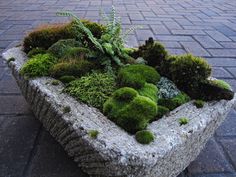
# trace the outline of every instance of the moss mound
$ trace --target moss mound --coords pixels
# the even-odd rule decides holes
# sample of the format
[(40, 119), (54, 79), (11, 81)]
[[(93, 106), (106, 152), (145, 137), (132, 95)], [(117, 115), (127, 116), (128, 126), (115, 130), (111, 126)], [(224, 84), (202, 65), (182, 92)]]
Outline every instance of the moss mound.
[(75, 80), (69, 83), (64, 90), (64, 92), (65, 92), (72, 96), (81, 101), (97, 108), (102, 109), (104, 103), (112, 94), (116, 88), (116, 85), (114, 76), (106, 73), (94, 73), (96, 72), (89, 74), (86, 76), (81, 77), (79, 80)]
[(58, 79), (64, 83), (68, 83), (76, 79), (76, 77), (72, 76), (64, 75), (66, 76), (62, 76)]
[(35, 48), (33, 49), (26, 55), (30, 58), (34, 56), (34, 55), (41, 54), (45, 54), (46, 52), (46, 50), (42, 48)]
[(156, 103), (158, 98), (158, 91), (157, 87), (153, 84), (147, 83), (145, 83), (144, 87), (141, 88), (137, 90), (139, 94), (139, 95), (144, 96), (149, 98)]
[(56, 64), (51, 68), (50, 73), (53, 77), (57, 78), (68, 75), (71, 76), (80, 77), (91, 71), (95, 68), (94, 64), (86, 60), (70, 60), (68, 61), (63, 61), (59, 63)]
[(125, 88), (118, 89), (113, 95), (113, 97), (109, 98), (105, 103), (103, 109), (105, 115), (106, 115), (112, 120), (128, 132), (133, 133), (137, 132), (137, 131), (145, 129), (149, 121), (153, 120), (157, 113), (157, 108), (156, 103), (147, 97), (142, 96), (138, 95), (137, 91), (133, 90), (135, 89), (125, 87)]
[(226, 82), (223, 80), (211, 80), (211, 82), (212, 84), (217, 86), (223, 89), (225, 89), (232, 90), (231, 86)]
[(28, 77), (34, 77), (47, 76), (49, 75), (49, 71), (55, 63), (56, 59), (52, 55), (48, 54), (39, 54), (34, 56), (26, 62), (23, 66), (20, 71), (20, 74), (25, 75)]
[(155, 138), (152, 132), (147, 130), (141, 130), (143, 131), (138, 131), (135, 135), (136, 140), (140, 143), (143, 144), (149, 144), (154, 141)]
[(118, 77), (117, 81), (121, 87), (130, 87), (138, 89), (142, 88), (145, 84), (146, 82), (156, 84), (160, 80), (160, 76), (157, 71), (153, 68), (145, 65), (139, 64), (135, 64), (133, 65), (129, 65), (124, 67), (119, 70)]
[(171, 111), (166, 107), (158, 105), (157, 108), (157, 116), (156, 116), (158, 119), (162, 117)]

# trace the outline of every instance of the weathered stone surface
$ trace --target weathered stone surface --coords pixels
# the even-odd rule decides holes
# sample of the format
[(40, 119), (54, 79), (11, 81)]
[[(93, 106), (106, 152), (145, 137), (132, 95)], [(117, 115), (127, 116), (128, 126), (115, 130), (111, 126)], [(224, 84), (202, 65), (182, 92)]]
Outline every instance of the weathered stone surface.
[[(32, 110), (43, 125), (74, 159), (83, 170), (92, 176), (118, 176), (141, 177), (174, 177), (180, 173), (189, 163), (195, 159), (207, 141), (213, 134), (216, 128), (220, 125), (235, 102), (236, 98), (230, 101), (222, 100), (218, 102), (214, 102), (206, 103), (202, 109), (197, 109), (191, 102), (184, 105), (171, 112), (168, 117), (151, 123), (148, 127), (155, 135), (156, 139), (152, 144), (144, 146), (136, 142), (134, 137), (128, 134), (117, 126), (96, 109), (88, 106), (75, 100), (67, 95), (61, 93), (63, 85), (55, 86), (47, 84), (52, 78), (43, 78), (26, 81), (17, 73), (26, 59), (24, 53), (18, 48), (14, 48), (3, 54), (5, 58), (15, 57), (16, 61), (9, 63), (14, 75), (27, 101), (31, 103)], [(178, 119), (181, 117), (189, 117), (190, 123), (184, 126), (179, 126)], [(97, 139), (91, 139), (88, 135), (88, 130), (99, 130), (99, 135)], [(65, 105), (70, 105), (71, 109), (71, 113), (63, 114), (62, 110)]]

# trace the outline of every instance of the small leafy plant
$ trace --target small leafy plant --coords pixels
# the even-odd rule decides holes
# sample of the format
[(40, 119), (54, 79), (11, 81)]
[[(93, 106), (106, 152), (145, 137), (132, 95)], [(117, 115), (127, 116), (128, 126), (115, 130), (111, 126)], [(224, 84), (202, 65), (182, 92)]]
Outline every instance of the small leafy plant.
[(90, 130), (88, 133), (91, 138), (96, 139), (99, 133), (99, 131), (97, 130)]
[(197, 108), (202, 108), (204, 106), (205, 102), (202, 100), (196, 100), (195, 99), (194, 104)]
[(153, 140), (154, 142), (154, 138), (155, 138), (152, 132), (148, 130), (141, 130), (143, 131), (138, 131), (135, 135), (136, 140), (140, 143), (143, 144), (150, 144)]
[(188, 124), (189, 120), (188, 118), (183, 117), (179, 119), (179, 123), (180, 125), (184, 125)]

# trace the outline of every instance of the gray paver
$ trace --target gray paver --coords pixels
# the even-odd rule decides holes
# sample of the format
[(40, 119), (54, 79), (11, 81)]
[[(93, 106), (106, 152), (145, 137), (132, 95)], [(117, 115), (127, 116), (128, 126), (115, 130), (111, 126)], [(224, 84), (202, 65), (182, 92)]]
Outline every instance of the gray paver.
[(187, 52), (192, 53), (197, 56), (202, 56), (206, 57), (211, 55), (200, 45), (196, 42), (180, 42), (183, 46)]

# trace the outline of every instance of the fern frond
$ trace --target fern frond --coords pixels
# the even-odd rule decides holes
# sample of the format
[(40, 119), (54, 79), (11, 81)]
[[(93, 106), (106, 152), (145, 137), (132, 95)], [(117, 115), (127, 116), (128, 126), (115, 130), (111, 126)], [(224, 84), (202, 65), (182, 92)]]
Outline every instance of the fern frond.
[(86, 27), (84, 25), (81, 21), (81, 19), (72, 13), (70, 12), (57, 12), (57, 15), (62, 16), (72, 17), (74, 20), (78, 28), (82, 30), (87, 36), (90, 40), (95, 46), (97, 48), (104, 53), (104, 51), (101, 45), (93, 35), (91, 31)]
[(131, 27), (127, 30), (125, 32), (122, 36), (123, 41), (127, 41), (126, 40), (129, 34), (133, 33), (135, 30), (140, 29), (143, 27), (139, 25), (137, 26), (133, 26)]

